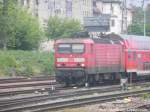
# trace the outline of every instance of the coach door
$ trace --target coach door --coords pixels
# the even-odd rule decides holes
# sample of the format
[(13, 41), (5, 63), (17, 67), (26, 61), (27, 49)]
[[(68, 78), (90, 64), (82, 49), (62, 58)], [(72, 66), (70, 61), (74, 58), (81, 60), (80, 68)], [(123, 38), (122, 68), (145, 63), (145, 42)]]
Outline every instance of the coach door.
[(126, 61), (127, 65), (127, 71), (130, 72), (136, 72), (137, 66), (137, 55), (136, 51), (128, 51), (127, 55), (128, 53), (127, 58), (127, 63)]

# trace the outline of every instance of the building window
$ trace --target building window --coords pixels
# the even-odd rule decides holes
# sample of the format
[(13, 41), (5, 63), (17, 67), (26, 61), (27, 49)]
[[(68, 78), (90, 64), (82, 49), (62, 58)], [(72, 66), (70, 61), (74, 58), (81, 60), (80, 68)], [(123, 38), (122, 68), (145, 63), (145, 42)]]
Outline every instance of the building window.
[(86, 0), (83, 0), (83, 5), (86, 5)]
[(111, 26), (114, 27), (115, 25), (115, 20), (111, 20)]
[(93, 1), (93, 6), (96, 7), (96, 1)]
[(114, 8), (115, 7), (111, 6), (111, 13), (114, 14)]
[(24, 0), (21, 0), (21, 5), (24, 5)]
[(40, 4), (39, 3), (39, 2), (40, 1), (36, 0), (36, 5)]
[(37, 11), (35, 14), (36, 18), (37, 17), (39, 16)]
[(48, 0), (43, 1), (46, 3), (48, 3)]
[(27, 7), (30, 8), (30, 1), (29, 0), (25, 1), (27, 2)]

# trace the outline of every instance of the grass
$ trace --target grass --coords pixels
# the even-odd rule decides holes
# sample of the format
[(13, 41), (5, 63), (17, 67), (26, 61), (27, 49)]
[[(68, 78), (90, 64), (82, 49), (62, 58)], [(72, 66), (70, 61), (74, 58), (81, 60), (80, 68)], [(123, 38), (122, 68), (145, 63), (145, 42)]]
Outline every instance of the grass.
[(142, 95), (142, 99), (150, 99), (150, 93), (145, 93), (147, 94)]
[(0, 51), (0, 76), (21, 76), (28, 76), (45, 75), (49, 75), (53, 74), (54, 70), (54, 66), (53, 66), (54, 61), (53, 54), (51, 53), (42, 53), (35, 51)]

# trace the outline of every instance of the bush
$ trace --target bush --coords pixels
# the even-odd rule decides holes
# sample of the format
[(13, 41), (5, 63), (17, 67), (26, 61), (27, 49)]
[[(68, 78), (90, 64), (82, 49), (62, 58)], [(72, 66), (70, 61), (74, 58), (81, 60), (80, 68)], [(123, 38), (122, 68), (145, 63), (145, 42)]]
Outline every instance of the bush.
[(74, 19), (64, 18), (60, 18), (57, 16), (53, 16), (55, 17), (50, 17), (48, 23), (48, 27), (46, 33), (47, 37), (50, 39), (66, 38), (67, 38), (74, 34), (74, 33), (82, 31), (82, 26), (80, 22)]
[[(28, 9), (21, 7), (18, 5), (17, 4), (17, 0), (2, 0), (6, 3), (1, 4), (0, 2), (0, 48), (6, 49), (17, 50), (33, 50), (38, 48), (40, 43), (44, 36), (43, 33), (44, 33), (40, 26), (38, 19), (35, 17), (30, 13), (29, 13)], [(2, 9), (6, 8), (5, 9), (5, 10)]]
[(35, 51), (0, 51), (0, 75), (11, 76), (15, 75), (16, 76), (27, 76), (44, 75), (50, 75), (54, 73), (54, 69), (53, 65), (54, 60), (53, 55), (52, 53), (42, 53)]

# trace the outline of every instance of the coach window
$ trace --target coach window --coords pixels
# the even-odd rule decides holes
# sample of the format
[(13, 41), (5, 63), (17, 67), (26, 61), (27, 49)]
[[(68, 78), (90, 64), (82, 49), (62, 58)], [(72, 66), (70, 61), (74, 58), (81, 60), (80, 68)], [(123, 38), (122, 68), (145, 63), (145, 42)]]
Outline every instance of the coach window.
[(91, 53), (93, 53), (93, 44), (91, 44)]
[(140, 59), (141, 58), (141, 54), (138, 54), (138, 59)]
[(134, 50), (133, 54), (133, 58), (136, 62), (136, 52)]
[(128, 60), (131, 60), (132, 58), (132, 54), (129, 50), (128, 55)]

